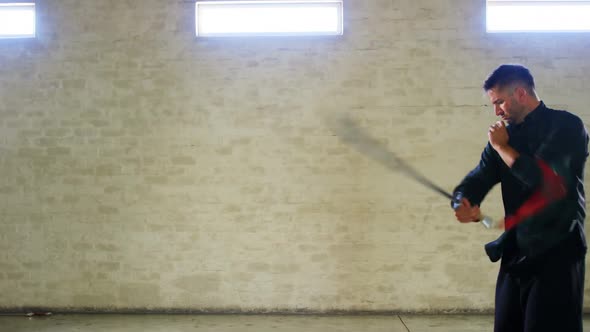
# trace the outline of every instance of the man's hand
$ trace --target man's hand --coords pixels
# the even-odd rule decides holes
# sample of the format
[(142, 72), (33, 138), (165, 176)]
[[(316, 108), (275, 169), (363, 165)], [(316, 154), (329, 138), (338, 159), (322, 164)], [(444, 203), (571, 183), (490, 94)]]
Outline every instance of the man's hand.
[(479, 206), (476, 205), (472, 206), (470, 202), (465, 198), (461, 199), (461, 204), (455, 211), (455, 215), (458, 221), (462, 223), (466, 223), (479, 221), (481, 218), (481, 212)]
[(499, 155), (507, 166), (511, 168), (512, 166), (520, 155), (518, 151), (514, 150), (513, 148), (508, 145), (509, 140), (509, 136), (506, 125), (503, 121), (499, 121), (490, 127), (488, 131), (488, 136), (490, 144), (495, 150)]
[(500, 149), (508, 145), (509, 137), (505, 123), (502, 121), (498, 121), (493, 125), (489, 127), (488, 135), (489, 141), (493, 148), (498, 151)]

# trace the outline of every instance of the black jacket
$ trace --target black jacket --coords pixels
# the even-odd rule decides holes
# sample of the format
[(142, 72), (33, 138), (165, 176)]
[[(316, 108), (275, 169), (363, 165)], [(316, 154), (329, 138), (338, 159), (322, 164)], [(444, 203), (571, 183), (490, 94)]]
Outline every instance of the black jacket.
[(497, 240), (485, 247), (491, 260), (495, 261), (503, 256), (503, 264), (525, 266), (548, 256), (577, 256), (586, 252), (583, 221), (585, 217), (584, 168), (588, 152), (588, 135), (584, 125), (580, 118), (568, 112), (548, 109), (542, 101), (537, 108), (527, 115), (522, 123), (508, 126), (509, 145), (521, 154), (510, 169), (488, 142), (483, 152), (479, 163), (463, 180), (455, 189), (454, 194), (461, 194), (473, 204), (479, 205), (495, 184), (501, 182), (505, 216), (511, 216), (537, 191), (543, 186), (543, 178), (539, 163), (539, 159), (547, 164), (564, 179), (567, 192), (565, 197), (547, 206), (541, 213), (537, 213), (505, 233)]

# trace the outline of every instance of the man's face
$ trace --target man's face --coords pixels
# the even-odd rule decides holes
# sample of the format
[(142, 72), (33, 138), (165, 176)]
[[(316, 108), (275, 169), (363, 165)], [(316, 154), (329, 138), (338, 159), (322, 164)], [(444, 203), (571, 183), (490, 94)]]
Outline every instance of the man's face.
[(523, 116), (525, 111), (524, 106), (517, 101), (515, 88), (511, 87), (500, 88), (495, 87), (487, 91), (487, 93), (493, 105), (495, 113), (498, 116), (504, 121), (510, 124), (522, 122), (524, 120)]

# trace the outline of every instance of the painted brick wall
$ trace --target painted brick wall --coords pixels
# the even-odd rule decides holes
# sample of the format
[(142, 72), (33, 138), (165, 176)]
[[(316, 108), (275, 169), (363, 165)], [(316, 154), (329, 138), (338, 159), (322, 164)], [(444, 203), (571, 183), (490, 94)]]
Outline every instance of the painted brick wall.
[[(487, 138), (485, 129), (495, 119), (480, 86), (487, 74), (502, 62), (518, 62), (529, 66), (536, 77), (540, 94), (549, 106), (564, 107), (589, 121), (590, 41), (585, 34), (485, 34), (485, 1), (459, 0), (345, 0), (345, 36), (337, 38), (194, 39), (193, 5), (188, 1), (124, 0), (38, 0), (38, 38), (31, 41), (0, 41), (0, 295), (0, 307), (44, 306), (55, 308), (234, 310), (247, 311), (344, 310), (393, 311), (491, 310), (497, 266), (488, 261), (482, 246), (500, 234), (477, 225), (458, 225), (447, 202), (398, 173), (388, 171), (339, 141), (325, 120), (348, 113), (404, 159), (449, 190), (475, 165)], [(490, 215), (501, 216), (499, 193), (495, 189), (483, 206)]]

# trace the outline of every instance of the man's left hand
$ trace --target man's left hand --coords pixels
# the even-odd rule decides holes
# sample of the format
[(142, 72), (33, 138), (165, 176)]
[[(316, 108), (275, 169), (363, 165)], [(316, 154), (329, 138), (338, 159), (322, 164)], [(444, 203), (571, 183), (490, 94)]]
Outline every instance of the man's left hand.
[(493, 148), (497, 150), (502, 147), (508, 145), (509, 137), (505, 123), (503, 121), (499, 121), (490, 127), (488, 131), (488, 135), (489, 141)]

